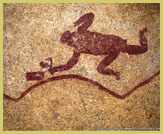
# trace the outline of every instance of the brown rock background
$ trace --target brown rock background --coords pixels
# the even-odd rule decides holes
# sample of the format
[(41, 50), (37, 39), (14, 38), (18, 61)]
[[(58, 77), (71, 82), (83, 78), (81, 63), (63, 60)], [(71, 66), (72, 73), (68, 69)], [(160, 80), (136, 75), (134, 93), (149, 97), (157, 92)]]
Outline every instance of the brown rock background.
[[(133, 87), (142, 81), (147, 79), (159, 70), (160, 66), (160, 9), (159, 4), (4, 4), (4, 47), (4, 93), (16, 98), (27, 88), (37, 82), (27, 82), (25, 78), (25, 73), (27, 72), (40, 70), (39, 62), (49, 57), (53, 57), (53, 66), (65, 64), (68, 59), (72, 56), (73, 48), (59, 42), (62, 33), (66, 30), (74, 31), (77, 29), (73, 27), (73, 22), (87, 12), (92, 12), (96, 15), (94, 21), (89, 30), (107, 34), (114, 34), (128, 40), (128, 44), (139, 45), (139, 31), (146, 26), (148, 30), (146, 34), (149, 44), (149, 48), (148, 52), (140, 55), (130, 55), (122, 53), (119, 56), (109, 67), (121, 73), (121, 80), (116, 81), (114, 76), (106, 76), (99, 74), (96, 70), (97, 65), (106, 56), (95, 56), (82, 54), (77, 65), (68, 71), (61, 72), (53, 75), (70, 74), (79, 74), (99, 82), (117, 93), (122, 94), (126, 93)], [(156, 76), (151, 83), (140, 88), (130, 96), (124, 100), (119, 100), (101, 91), (96, 87), (89, 83), (78, 80), (64, 80), (48, 83), (36, 88), (20, 101), (16, 103), (4, 100), (4, 130), (94, 130), (101, 127), (106, 128), (135, 127), (139, 128), (146, 127), (158, 128), (160, 121), (160, 97), (159, 76)], [(46, 79), (52, 76), (46, 72)]]

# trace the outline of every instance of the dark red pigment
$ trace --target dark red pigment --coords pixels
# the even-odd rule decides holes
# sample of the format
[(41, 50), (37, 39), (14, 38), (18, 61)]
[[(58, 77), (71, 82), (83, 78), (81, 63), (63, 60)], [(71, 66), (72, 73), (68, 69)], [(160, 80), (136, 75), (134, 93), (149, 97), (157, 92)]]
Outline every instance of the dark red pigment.
[(115, 71), (111, 69), (105, 68), (109, 65), (117, 58), (120, 53), (120, 52), (127, 53), (131, 55), (141, 54), (147, 52), (148, 48), (148, 45), (147, 40), (144, 34), (147, 30), (147, 28), (145, 28), (139, 32), (140, 42), (140, 46), (136, 45), (129, 45), (127, 44), (127, 40), (125, 40), (120, 37), (113, 35), (106, 35), (99, 33), (95, 32), (91, 32), (87, 30), (88, 28), (92, 23), (94, 19), (94, 14), (92, 13), (87, 13), (78, 19), (74, 24), (75, 27), (78, 26), (77, 32), (72, 32), (72, 33), (68, 30), (63, 33), (60, 40), (63, 43), (67, 43), (67, 45), (74, 47), (74, 53), (72, 57), (67, 63), (66, 65), (58, 66), (59, 67), (54, 67), (49, 70), (51, 74), (52, 74), (59, 71), (68, 70), (74, 66), (77, 63), (81, 53), (90, 54), (97, 56), (98, 55), (106, 55), (106, 57), (101, 61), (97, 67), (97, 71), (105, 75), (112, 75), (116, 76), (116, 79), (119, 80), (120, 78), (120, 73)]
[(44, 72), (39, 72), (41, 71), (37, 72), (30, 72), (26, 73), (26, 79), (27, 81), (36, 80), (40, 80), (44, 79)]
[(144, 53), (148, 51), (148, 45), (147, 40), (144, 34), (147, 30), (147, 28), (145, 28), (139, 32), (140, 42), (140, 46), (136, 45), (131, 45), (127, 44), (127, 40), (125, 40), (120, 37), (113, 35), (106, 35), (99, 33), (95, 32), (91, 32), (87, 30), (89, 26), (93, 23), (94, 18), (94, 14), (92, 13), (87, 13), (78, 19), (74, 24), (75, 27), (78, 26), (77, 32), (72, 32), (72, 33), (68, 30), (63, 33), (60, 40), (63, 43), (67, 43), (67, 45), (74, 47), (74, 51), (73, 55), (65, 65), (58, 66), (56, 67), (52, 67), (52, 59), (51, 57), (46, 59), (46, 60), (40, 62), (40, 65), (43, 69), (43, 71), (33, 72), (27, 72), (26, 77), (27, 81), (32, 80), (42, 80), (42, 81), (39, 82), (33, 85), (21, 94), (21, 96), (17, 98), (13, 98), (5, 94), (4, 93), (4, 98), (15, 101), (17, 102), (33, 89), (45, 83), (52, 81), (60, 80), (65, 79), (74, 79), (74, 78), (89, 82), (96, 86), (101, 90), (103, 90), (108, 93), (119, 99), (124, 99), (130, 95), (138, 88), (148, 83), (152, 80), (154, 76), (158, 75), (161, 72), (159, 71), (148, 79), (142, 82), (132, 89), (127, 93), (123, 95), (120, 95), (106, 88), (99, 83), (90, 79), (77, 75), (69, 74), (71, 75), (63, 75), (52, 77), (46, 80), (44, 80), (44, 75), (45, 71), (49, 71), (52, 74), (56, 72), (68, 70), (70, 69), (77, 63), (81, 53), (90, 54), (97, 56), (98, 55), (106, 55), (106, 57), (101, 61), (97, 67), (97, 71), (105, 75), (114, 75), (118, 81), (120, 78), (120, 73), (115, 71), (111, 69), (105, 68), (106, 67), (112, 63), (118, 56), (120, 52), (127, 53), (130, 55), (135, 55)]
[(45, 60), (40, 62), (40, 66), (44, 69), (46, 70), (47, 68), (48, 70), (52, 68), (52, 58), (50, 58), (52, 57), (48, 58)]
[(154, 77), (160, 73), (160, 71), (157, 72), (157, 73), (152, 76), (148, 79), (142, 82), (136, 86), (128, 92), (126, 94), (122, 95), (120, 95), (103, 86), (99, 83), (90, 79), (77, 75), (70, 74), (68, 75), (62, 75), (49, 78), (47, 80), (43, 80), (39, 82), (38, 82), (27, 89), (20, 95), (21, 96), (17, 98), (13, 98), (5, 94), (3, 94), (3, 97), (6, 99), (11, 100), (17, 102), (20, 100), (27, 94), (32, 90), (37, 87), (48, 82), (49, 82), (65, 79), (78, 79), (80, 80), (89, 82), (98, 87), (99, 89), (104, 91), (119, 99), (124, 99), (132, 94), (135, 90), (144, 85), (150, 82)]

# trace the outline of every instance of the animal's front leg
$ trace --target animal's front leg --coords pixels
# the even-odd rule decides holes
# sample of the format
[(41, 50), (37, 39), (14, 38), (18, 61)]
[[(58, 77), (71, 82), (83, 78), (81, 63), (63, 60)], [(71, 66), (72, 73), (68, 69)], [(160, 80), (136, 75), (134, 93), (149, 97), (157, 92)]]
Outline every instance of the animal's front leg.
[(56, 72), (68, 70), (70, 69), (77, 63), (80, 56), (80, 53), (78, 53), (74, 51), (73, 55), (68, 62), (64, 65), (59, 66), (55, 67), (52, 68), (48, 70), (51, 74), (55, 73)]
[[(79, 27), (78, 28), (78, 32), (81, 32), (87, 30), (89, 26), (93, 23), (94, 18), (94, 14), (92, 13), (88, 13), (86, 14), (81, 17), (75, 22), (74, 23), (75, 28), (76, 26), (79, 26)], [(84, 23), (80, 26), (79, 25), (82, 24), (80, 23)]]
[(119, 54), (119, 52), (114, 52), (116, 53), (111, 53), (100, 62), (97, 68), (97, 71), (100, 73), (107, 75), (112, 75), (116, 76), (116, 79), (119, 80), (120, 78), (120, 73), (118, 72), (113, 71), (115, 70), (110, 69), (106, 68), (108, 69), (105, 68), (112, 63), (116, 58)]

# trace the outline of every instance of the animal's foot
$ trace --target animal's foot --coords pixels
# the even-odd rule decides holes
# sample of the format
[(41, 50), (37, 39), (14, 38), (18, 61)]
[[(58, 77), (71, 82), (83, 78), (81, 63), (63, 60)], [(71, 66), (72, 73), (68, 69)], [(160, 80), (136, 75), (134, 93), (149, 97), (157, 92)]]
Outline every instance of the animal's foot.
[(47, 71), (52, 68), (52, 58), (51, 57), (44, 60), (39, 63), (42, 68), (43, 73), (44, 72)]
[(147, 28), (146, 27), (139, 32), (140, 34), (141, 35), (145, 33), (146, 31), (147, 33)]
[(115, 73), (116, 79), (117, 80), (121, 79), (120, 78), (120, 73), (118, 72)]

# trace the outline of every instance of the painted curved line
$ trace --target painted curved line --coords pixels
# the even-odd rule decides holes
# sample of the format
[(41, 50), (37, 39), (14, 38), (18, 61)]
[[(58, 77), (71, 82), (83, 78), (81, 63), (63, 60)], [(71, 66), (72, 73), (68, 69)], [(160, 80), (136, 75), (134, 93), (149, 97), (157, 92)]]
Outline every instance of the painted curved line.
[(119, 99), (124, 99), (129, 96), (137, 89), (140, 87), (142, 87), (144, 85), (149, 83), (156, 75), (160, 74), (160, 69), (159, 71), (146, 80), (142, 82), (136, 86), (135, 87), (125, 94), (124, 95), (120, 95), (103, 86), (99, 83), (97, 82), (82, 76), (78, 75), (69, 74), (65, 75), (56, 76), (46, 79), (48, 80), (43, 80), (39, 82), (38, 82), (27, 89), (17, 98), (13, 98), (5, 94), (3, 94), (4, 99), (6, 99), (17, 102), (20, 100), (33, 89), (48, 82), (49, 82), (65, 79), (78, 79), (84, 81), (90, 82), (92, 84), (96, 86), (101, 90), (106, 91), (104, 92), (108, 93), (113, 96)]

